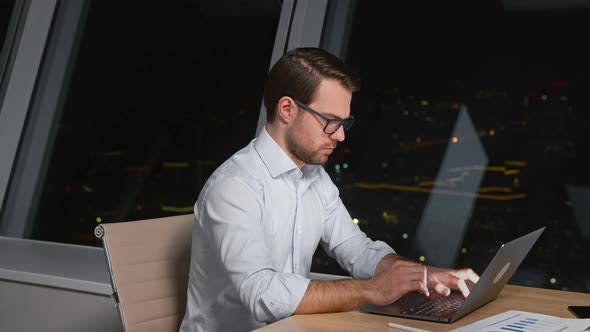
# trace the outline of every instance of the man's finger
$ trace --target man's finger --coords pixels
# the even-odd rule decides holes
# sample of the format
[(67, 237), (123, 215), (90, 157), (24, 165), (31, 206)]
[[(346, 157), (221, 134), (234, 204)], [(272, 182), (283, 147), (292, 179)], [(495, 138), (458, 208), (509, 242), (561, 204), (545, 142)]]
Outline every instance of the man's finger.
[(453, 274), (458, 277), (460, 278), (469, 280), (474, 283), (477, 283), (479, 279), (479, 275), (472, 270), (473, 269), (467, 268), (469, 269), (464, 269), (458, 270), (454, 273)]
[(412, 281), (411, 283), (414, 291), (415, 291), (428, 297), (429, 296), (429, 292), (428, 289), (425, 284), (421, 281)]
[(480, 276), (471, 269), (469, 269), (468, 275), (469, 273), (468, 279), (474, 283), (477, 283), (479, 280)]
[(437, 293), (444, 296), (448, 296), (449, 295), (451, 291), (448, 287), (441, 283), (437, 283), (434, 288)]
[(427, 271), (426, 267), (423, 267), (423, 280), (422, 282), (425, 290), (424, 294), (427, 298), (428, 297), (430, 296), (429, 291), (427, 285), (428, 285), (427, 278)]
[(465, 298), (470, 294), (470, 291), (466, 284), (464, 279), (459, 279), (457, 282), (457, 286)]

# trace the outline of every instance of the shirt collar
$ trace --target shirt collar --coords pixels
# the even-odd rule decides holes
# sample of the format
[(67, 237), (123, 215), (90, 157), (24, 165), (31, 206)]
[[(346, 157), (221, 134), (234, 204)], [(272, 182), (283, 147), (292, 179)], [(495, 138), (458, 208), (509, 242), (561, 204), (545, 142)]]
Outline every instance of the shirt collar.
[(274, 140), (267, 131), (266, 128), (263, 128), (254, 143), (255, 148), (271, 175), (274, 178), (292, 170), (297, 169), (296, 165), (277, 143)]
[(322, 167), (319, 165), (304, 165), (300, 171), (295, 164), (282, 148), (280, 147), (267, 131), (264, 126), (254, 143), (255, 148), (272, 177), (275, 178), (285, 173), (296, 173), (305, 178), (312, 181), (319, 176), (318, 170)]

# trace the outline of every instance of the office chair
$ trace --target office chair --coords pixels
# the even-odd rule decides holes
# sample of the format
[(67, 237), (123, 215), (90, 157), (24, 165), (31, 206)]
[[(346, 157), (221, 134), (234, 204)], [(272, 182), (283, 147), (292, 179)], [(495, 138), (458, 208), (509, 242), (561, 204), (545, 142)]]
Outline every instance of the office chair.
[(191, 248), (191, 233), (194, 216), (192, 214), (161, 218), (99, 225), (95, 229), (95, 236), (103, 242), (113, 289), (113, 297), (117, 306), (124, 331), (129, 332), (159, 331), (157, 332), (178, 331), (185, 312)]

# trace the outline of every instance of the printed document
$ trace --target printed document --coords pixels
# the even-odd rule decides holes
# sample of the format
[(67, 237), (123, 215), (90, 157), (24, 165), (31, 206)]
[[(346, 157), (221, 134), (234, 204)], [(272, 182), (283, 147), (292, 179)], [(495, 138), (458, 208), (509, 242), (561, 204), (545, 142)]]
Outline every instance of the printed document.
[(521, 311), (508, 311), (453, 330), (450, 332), (486, 332), (490, 331), (499, 332), (527, 332), (531, 331), (538, 332), (580, 332), (585, 330), (590, 327), (590, 319), (563, 318)]

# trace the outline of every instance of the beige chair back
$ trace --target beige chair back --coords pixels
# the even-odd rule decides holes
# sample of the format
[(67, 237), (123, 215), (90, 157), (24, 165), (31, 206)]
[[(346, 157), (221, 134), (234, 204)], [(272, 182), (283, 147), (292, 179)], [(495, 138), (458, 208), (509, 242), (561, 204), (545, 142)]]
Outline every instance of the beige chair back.
[(185, 312), (191, 247), (191, 234), (194, 216), (190, 214), (163, 218), (98, 225), (95, 230), (95, 235), (102, 240), (107, 258), (114, 293), (113, 297), (118, 307), (124, 331), (129, 332), (137, 332), (156, 331), (161, 332), (178, 331)]

